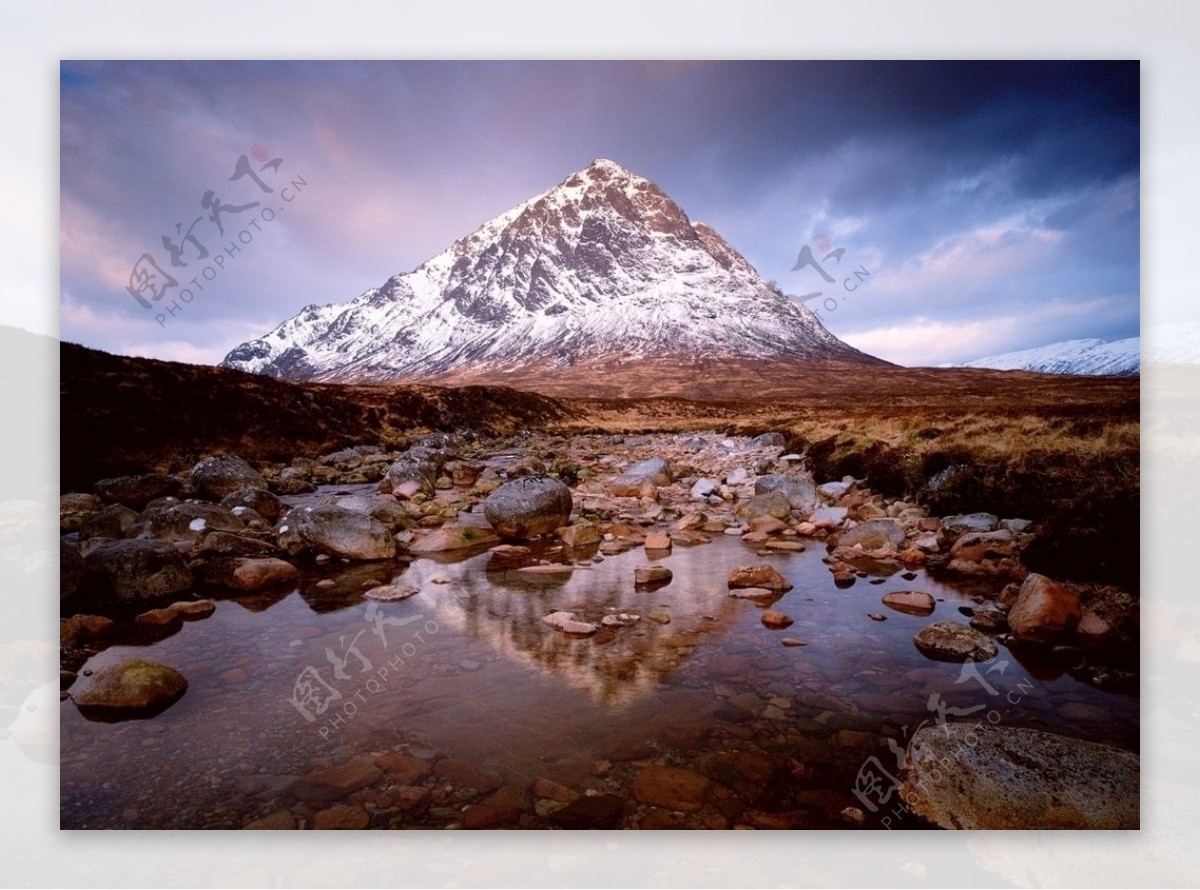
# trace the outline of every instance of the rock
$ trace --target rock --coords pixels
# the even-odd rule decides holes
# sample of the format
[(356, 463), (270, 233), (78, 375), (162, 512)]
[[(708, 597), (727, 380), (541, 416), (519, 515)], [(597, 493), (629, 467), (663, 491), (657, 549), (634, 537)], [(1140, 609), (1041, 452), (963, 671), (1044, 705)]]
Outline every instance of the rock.
[(340, 764), (315, 770), (297, 780), (289, 789), (300, 800), (321, 803), (345, 799), (351, 793), (376, 784), (384, 777), (370, 754), (359, 754)]
[(747, 443), (747, 448), (752, 449), (773, 448), (775, 447), (782, 448), (786, 446), (786, 438), (782, 433), (776, 432), (767, 432), (754, 437)]
[(774, 491), (780, 492), (786, 496), (792, 509), (808, 513), (816, 509), (820, 503), (815, 483), (811, 476), (806, 474), (791, 475), (779, 474), (771, 474), (758, 477), (755, 482), (755, 494), (759, 495)]
[(619, 627), (630, 626), (636, 623), (640, 620), (640, 616), (627, 613), (616, 614), (604, 616), (601, 621), (601, 625), (605, 627)]
[(198, 569), (199, 577), (205, 582), (244, 591), (256, 590), (297, 581), (300, 576), (299, 570), (288, 562), (275, 558), (218, 557), (208, 561)]
[(237, 516), (238, 507), (248, 508), (261, 516), (270, 523), (276, 522), (286, 509), (282, 501), (274, 494), (264, 488), (247, 487), (238, 490), (227, 495), (220, 501), (220, 505), (232, 511)]
[(291, 467), (287, 467), (282, 470), (278, 476), (269, 482), (270, 490), (279, 495), (293, 495), (316, 492), (316, 486), (308, 479), (308, 474), (301, 470)]
[(1002, 631), (1007, 627), (1006, 613), (996, 610), (988, 609), (976, 609), (969, 619), (969, 625), (973, 628), (983, 632), (994, 633)]
[(791, 637), (783, 637), (780, 641), (783, 646), (791, 648), (800, 647), (807, 645), (805, 642), (797, 638)]
[(568, 803), (580, 797), (579, 793), (559, 783), (544, 777), (537, 777), (532, 784), (532, 790), (534, 797)]
[(244, 460), (234, 455), (218, 455), (202, 459), (192, 468), (191, 480), (197, 491), (201, 496), (210, 500), (219, 501), (225, 497), (246, 488), (266, 488), (266, 483), (262, 476)]
[(834, 572), (832, 576), (836, 587), (843, 589), (849, 588), (856, 582), (857, 578), (854, 572), (842, 569)]
[(852, 484), (844, 481), (838, 482), (828, 482), (818, 486), (818, 493), (830, 500), (837, 500), (846, 494), (850, 489)]
[(1031, 529), (1033, 524), (1030, 520), (1014, 518), (1012, 519), (1005, 519), (1000, 522), (1000, 527), (1015, 534), (1025, 533)]
[(232, 533), (245, 532), (245, 525), (232, 511), (219, 505), (193, 501), (176, 504), (153, 515), (149, 531), (150, 536), (160, 540), (199, 543), (209, 532), (220, 531)]
[(886, 616), (880, 613), (876, 613), (868, 613), (867, 617), (873, 621), (879, 622), (883, 622), (887, 620)]
[(73, 695), (74, 702), (82, 714), (89, 719), (107, 721), (142, 718), (156, 715), (174, 704), (187, 690), (188, 684), (185, 678), (174, 669), (148, 659), (135, 658), (121, 661), (102, 668), (95, 673), (84, 690)]
[(138, 519), (138, 513), (123, 505), (113, 504), (83, 517), (79, 523), (78, 532), (81, 541), (93, 538), (124, 538), (131, 532)]
[(60, 580), (60, 602), (74, 595), (84, 575), (85, 569), (85, 562), (77, 545), (64, 540), (60, 540), (60, 562), (59, 566)]
[(741, 485), (749, 481), (750, 477), (749, 471), (743, 467), (738, 467), (728, 473), (725, 479), (725, 483), (730, 486), (736, 486)]
[(885, 594), (882, 598), (883, 604), (895, 610), (906, 614), (922, 616), (931, 614), (935, 608), (935, 600), (931, 594), (921, 591), (898, 591)]
[(615, 477), (607, 482), (605, 487), (609, 494), (615, 497), (646, 498), (656, 498), (658, 487), (654, 480), (644, 476), (633, 476), (624, 474)]
[(1053, 643), (1074, 631), (1082, 616), (1082, 610), (1077, 594), (1043, 575), (1031, 573), (1024, 581), (1007, 617), (1014, 637), (1024, 642)]
[(995, 531), (965, 533), (956, 540), (950, 551), (951, 558), (971, 561), (979, 563), (986, 559), (1000, 559), (1013, 556), (1017, 553), (1016, 540), (1010, 531), (1000, 529)]
[(704, 500), (716, 492), (720, 484), (718, 480), (710, 478), (701, 478), (694, 484), (690, 490), (690, 496), (696, 500)]
[(400, 601), (416, 595), (420, 592), (419, 588), (411, 586), (392, 584), (370, 588), (363, 593), (366, 599), (384, 602)]
[(634, 578), (636, 585), (665, 585), (673, 579), (673, 572), (668, 568), (659, 564), (635, 567)]
[(446, 454), (438, 450), (419, 446), (410, 449), (391, 465), (379, 485), (379, 492), (410, 498), (417, 493), (433, 494)]
[(490, 546), (500, 543), (500, 538), (490, 530), (467, 526), (446, 525), (409, 543), (407, 548), (413, 553), (418, 554), (451, 551), (481, 546)]
[(229, 556), (267, 556), (278, 552), (276, 547), (272, 543), (243, 535), (220, 531), (215, 531), (207, 534), (200, 543), (200, 553), (206, 555)]
[(146, 626), (155, 627), (166, 626), (181, 623), (182, 618), (170, 609), (163, 608), (149, 610), (140, 614), (135, 617), (135, 624), (139, 626)]
[(796, 552), (802, 552), (807, 549), (806, 545), (797, 541), (791, 540), (783, 541), (769, 541), (764, 544), (765, 548), (769, 551)]
[(750, 519), (761, 517), (771, 517), (781, 520), (787, 518), (792, 510), (792, 505), (784, 491), (775, 490), (756, 495), (738, 506), (736, 513), (739, 517)]
[(996, 530), (998, 526), (998, 519), (994, 514), (980, 512), (976, 513), (943, 517), (941, 521), (941, 529), (951, 537), (955, 537), (970, 532), (984, 532)]
[(634, 781), (632, 787), (633, 796), (642, 803), (674, 811), (698, 812), (704, 805), (711, 782), (703, 776), (687, 770), (663, 766), (648, 766), (643, 768)]
[(865, 813), (860, 809), (856, 807), (846, 807), (841, 811), (840, 816), (847, 823), (861, 828), (865, 823)]
[(388, 527), (372, 517), (334, 506), (298, 507), (291, 510), (281, 519), (276, 529), (280, 546), (292, 555), (313, 551), (343, 558), (365, 560), (392, 559), (396, 552), (396, 544)]
[(651, 622), (660, 625), (665, 625), (670, 624), (671, 619), (668, 613), (658, 610), (648, 612), (647, 619)]
[(547, 816), (547, 821), (554, 826), (566, 829), (612, 829), (618, 826), (624, 811), (624, 799), (614, 794), (598, 794), (591, 796), (583, 796), (579, 797)]
[(766, 535), (773, 535), (782, 533), (788, 530), (789, 527), (786, 522), (768, 515), (754, 518), (748, 524), (750, 531), (762, 533)]
[(647, 534), (644, 543), (644, 548), (649, 551), (659, 551), (670, 552), (672, 548), (672, 542), (670, 537), (666, 532), (656, 531)]
[(412, 786), (424, 781), (432, 772), (432, 765), (428, 762), (408, 755), (397, 753), (387, 753), (376, 758), (376, 765), (400, 786)]
[(829, 528), (836, 528), (843, 524), (847, 517), (848, 511), (846, 507), (827, 506), (816, 509), (812, 512), (807, 521), (814, 526)]
[(503, 484), (490, 494), (484, 502), (484, 512), (488, 521), (498, 534), (507, 538), (527, 539), (554, 532), (557, 528), (567, 525), (572, 511), (572, 501), (570, 489), (560, 481), (538, 474), (532, 474)]
[(190, 588), (193, 582), (192, 573), (177, 548), (168, 542), (145, 539), (125, 539), (99, 545), (90, 551), (84, 560), (84, 575), (80, 586), (85, 592), (126, 602), (136, 602), (155, 599), (182, 592)]
[(1139, 829), (1140, 758), (1119, 748), (1028, 729), (993, 726), (973, 721), (926, 727), (915, 734), (905, 756), (900, 793), (909, 809), (945, 829)]
[(764, 588), (768, 590), (782, 592), (792, 589), (792, 585), (776, 570), (768, 564), (763, 563), (740, 567), (731, 571), (728, 580), (728, 588)]
[(111, 635), (116, 626), (115, 622), (107, 617), (91, 615), (74, 615), (69, 618), (60, 619), (60, 647), (65, 648), (75, 648), (101, 640)]
[(936, 534), (931, 533), (918, 536), (912, 543), (913, 548), (922, 553), (936, 553), (940, 548), (940, 543)]
[(64, 532), (74, 531), (78, 529), (84, 519), (89, 515), (100, 510), (103, 506), (102, 500), (94, 494), (76, 493), (68, 493), (60, 496), (60, 529)]
[(669, 462), (665, 458), (653, 457), (638, 462), (626, 469), (624, 474), (633, 477), (642, 477), (650, 479), (657, 485), (665, 486), (670, 485), (673, 480), (673, 476)]
[(761, 617), (761, 621), (764, 626), (771, 629), (784, 629), (792, 625), (794, 621), (791, 617), (783, 613), (769, 610), (762, 613)]
[(838, 547), (853, 548), (860, 544), (864, 550), (897, 549), (904, 543), (905, 531), (895, 520), (882, 518), (868, 520), (840, 533), (838, 540)]
[(953, 621), (941, 621), (927, 626), (915, 635), (914, 642), (918, 649), (927, 657), (943, 661), (954, 661), (965, 662), (968, 658), (977, 661), (987, 661), (996, 656), (998, 650), (995, 645), (988, 637), (964, 624)]
[(141, 474), (101, 480), (94, 487), (97, 495), (107, 503), (118, 503), (136, 510), (143, 510), (149, 502), (162, 497), (179, 497), (185, 489), (183, 481), (177, 477), (160, 474)]
[(460, 760), (445, 758), (437, 762), (434, 771), (435, 775), (440, 779), (451, 784), (461, 790), (474, 789), (481, 794), (488, 794), (500, 788), (502, 783), (499, 777), (490, 772), (479, 769), (470, 763)]
[(1115, 633), (1115, 629), (1109, 622), (1090, 611), (1083, 610), (1075, 630), (1077, 636), (1086, 642), (1097, 643), (1108, 641)]
[(499, 828), (517, 822), (526, 808), (527, 803), (523, 791), (509, 786), (499, 789), (480, 802), (469, 807), (464, 811), (462, 821), (463, 827), (474, 830)]
[(212, 600), (206, 599), (176, 602), (167, 608), (186, 620), (195, 620), (209, 616), (215, 611), (216, 605)]
[(282, 809), (242, 826), (244, 830), (294, 830), (298, 827), (295, 817), (287, 810)]
[(729, 590), (729, 596), (733, 598), (742, 599), (772, 599), (780, 597), (782, 592), (761, 588), (738, 588)]
[(393, 494), (375, 494), (373, 495), (358, 495), (339, 498), (334, 505), (356, 512), (364, 513), (387, 525), (390, 529), (407, 528), (412, 524), (413, 516)]
[(365, 810), (358, 806), (338, 804), (328, 808), (318, 811), (313, 815), (312, 826), (314, 830), (359, 830), (368, 829), (371, 820)]
[(561, 529), (560, 536), (567, 547), (572, 548), (580, 548), (600, 543), (602, 537), (598, 527), (592, 523), (582, 523)]
[(542, 621), (568, 635), (581, 636), (589, 636), (597, 632), (599, 628), (596, 624), (579, 620), (574, 612), (556, 611), (543, 617)]

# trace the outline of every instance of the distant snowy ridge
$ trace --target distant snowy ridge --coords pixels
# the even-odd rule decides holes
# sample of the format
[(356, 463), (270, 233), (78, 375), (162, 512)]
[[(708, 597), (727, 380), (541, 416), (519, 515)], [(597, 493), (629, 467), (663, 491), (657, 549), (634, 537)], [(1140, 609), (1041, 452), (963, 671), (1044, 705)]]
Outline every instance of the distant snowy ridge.
[(674, 355), (816, 362), (880, 362), (833, 337), (811, 311), (762, 279), (754, 268), (710, 226), (692, 221), (656, 184), (602, 158), (552, 188), (492, 220), (414, 270), (397, 276), (347, 302), (308, 307), (264, 336), (233, 348), (221, 365), (287, 379), (348, 382), (410, 379), (467, 369), (499, 372), (535, 368), (555, 369), (611, 357), (646, 358)]
[(1140, 337), (1105, 342), (1100, 339), (1081, 339), (1058, 342), (1035, 348), (985, 357), (960, 365), (964, 367), (1003, 370), (1024, 370), (1044, 373), (1082, 375), (1136, 375), (1140, 373), (1141, 351)]

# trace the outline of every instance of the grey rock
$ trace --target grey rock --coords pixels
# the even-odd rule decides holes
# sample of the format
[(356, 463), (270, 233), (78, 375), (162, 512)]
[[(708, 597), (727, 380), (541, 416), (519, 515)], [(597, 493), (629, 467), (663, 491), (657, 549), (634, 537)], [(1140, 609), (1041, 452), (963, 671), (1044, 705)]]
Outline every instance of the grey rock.
[(527, 539), (554, 532), (557, 528), (568, 524), (572, 508), (571, 490), (562, 482), (539, 474), (533, 474), (502, 484), (486, 498), (484, 505), (485, 517), (499, 535), (510, 538)]
[(909, 809), (945, 829), (1139, 829), (1140, 760), (1135, 754), (1114, 747), (1029, 729), (994, 726), (973, 722), (923, 728), (914, 735), (905, 757), (900, 793)]
[(778, 491), (785, 495), (793, 509), (810, 512), (820, 505), (815, 483), (809, 474), (769, 474), (757, 478), (755, 482), (755, 495)]
[(239, 506), (253, 511), (270, 523), (274, 523), (285, 512), (286, 508), (281, 500), (274, 494), (264, 488), (247, 487), (232, 493), (223, 498), (219, 504), (237, 514)]
[(351, 559), (367, 560), (388, 559), (395, 557), (395, 542), (388, 527), (372, 517), (334, 506), (296, 507), (281, 519), (276, 529), (280, 547), (292, 555), (310, 551)]
[(842, 547), (852, 547), (861, 544), (863, 549), (870, 550), (885, 548), (898, 548), (903, 544), (905, 537), (904, 529), (892, 519), (871, 519), (841, 533), (838, 539), (838, 545)]
[(155, 599), (188, 590), (193, 584), (192, 574), (178, 549), (169, 542), (144, 539), (126, 539), (101, 544), (90, 551), (84, 559), (84, 574), (80, 587), (84, 592), (125, 602), (136, 602)]
[(200, 496), (217, 501), (244, 488), (266, 488), (266, 481), (251, 465), (241, 458), (234, 455), (217, 455), (203, 459), (192, 468), (191, 480)]
[(999, 521), (995, 515), (989, 513), (979, 512), (980, 513), (965, 514), (943, 517), (942, 522), (942, 530), (947, 534), (953, 536), (961, 535), (970, 532), (984, 532), (997, 530)]

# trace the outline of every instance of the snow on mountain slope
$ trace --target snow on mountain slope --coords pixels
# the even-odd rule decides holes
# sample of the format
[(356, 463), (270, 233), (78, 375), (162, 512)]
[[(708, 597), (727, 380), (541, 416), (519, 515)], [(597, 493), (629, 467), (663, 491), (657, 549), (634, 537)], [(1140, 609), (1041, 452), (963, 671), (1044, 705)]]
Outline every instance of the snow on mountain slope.
[(601, 158), (546, 192), (502, 214), (409, 273), (397, 275), (347, 303), (308, 307), (264, 336), (236, 347), (221, 365), (288, 379), (328, 381), (379, 381), (432, 376), (463, 369), (501, 372), (543, 366), (548, 370), (609, 357), (713, 356), (796, 361), (880, 362), (843, 343), (827, 331), (813, 313), (761, 279), (755, 269), (710, 227), (692, 221), (657, 185)]
[(1135, 375), (1140, 373), (1140, 338), (1135, 337), (1116, 341), (1106, 341), (1098, 339), (1083, 339), (1058, 342), (1035, 348), (990, 356), (965, 363), (962, 367), (983, 368), (1002, 370), (1023, 370), (1047, 373), (1085, 375)]

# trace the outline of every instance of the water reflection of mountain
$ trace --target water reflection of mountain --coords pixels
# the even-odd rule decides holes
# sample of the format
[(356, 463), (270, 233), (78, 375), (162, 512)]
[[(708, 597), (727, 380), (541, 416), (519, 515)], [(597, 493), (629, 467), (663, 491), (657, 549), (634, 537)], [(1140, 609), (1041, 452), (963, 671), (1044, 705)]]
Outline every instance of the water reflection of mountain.
[[(498, 654), (560, 678), (607, 705), (623, 705), (649, 694), (675, 674), (706, 641), (727, 626), (739, 603), (730, 599), (725, 585), (730, 557), (721, 546), (691, 549), (684, 558), (667, 557), (660, 561), (676, 573), (671, 585), (649, 592), (634, 589), (633, 568), (647, 561), (640, 549), (608, 558), (597, 564), (527, 581), (517, 569), (520, 564), (489, 554), (457, 561), (417, 559), (401, 577), (402, 582), (421, 588), (421, 600), (434, 606), (436, 620), (490, 646)], [(627, 613), (642, 616), (637, 625), (602, 629), (591, 638), (571, 638), (546, 625), (541, 618), (554, 610), (570, 610), (586, 621), (599, 622), (605, 615)], [(656, 610), (670, 615), (670, 624), (660, 625), (648, 620), (648, 614)]]

